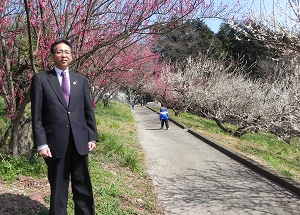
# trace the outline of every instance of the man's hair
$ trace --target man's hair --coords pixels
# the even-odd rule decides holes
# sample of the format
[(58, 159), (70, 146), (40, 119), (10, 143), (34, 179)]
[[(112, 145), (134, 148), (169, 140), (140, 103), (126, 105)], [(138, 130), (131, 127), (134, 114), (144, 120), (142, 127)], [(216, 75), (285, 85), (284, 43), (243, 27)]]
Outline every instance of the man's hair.
[(50, 51), (53, 55), (54, 54), (56, 45), (61, 44), (59, 43), (63, 43), (69, 46), (72, 52), (72, 45), (70, 41), (66, 39), (59, 39), (57, 40), (53, 43), (51, 45)]

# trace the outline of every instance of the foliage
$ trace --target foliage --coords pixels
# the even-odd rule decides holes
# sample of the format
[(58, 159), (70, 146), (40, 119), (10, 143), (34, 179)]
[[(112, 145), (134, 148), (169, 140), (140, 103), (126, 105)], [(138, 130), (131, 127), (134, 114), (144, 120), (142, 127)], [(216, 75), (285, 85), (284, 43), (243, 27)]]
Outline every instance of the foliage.
[(194, 59), (198, 57), (199, 53), (203, 53), (209, 56), (216, 58), (221, 57), (222, 53), (222, 46), (219, 40), (203, 21), (199, 19), (192, 19), (185, 22), (180, 26), (176, 28), (172, 28), (165, 34), (161, 36), (157, 39), (156, 45), (153, 52), (159, 52), (162, 61), (173, 63), (185, 61), (189, 56)]
[[(277, 78), (276, 67), (283, 61), (289, 64), (295, 64), (299, 65), (299, 31), (300, 33), (299, 24), (299, 14), (298, 12), (300, 8), (299, 1), (289, 0), (284, 3), (282, 1), (276, 0), (269, 1), (261, 0), (259, 6), (260, 7), (251, 6), (245, 14), (243, 20), (235, 21), (228, 20), (229, 28), (235, 31), (236, 37), (240, 41), (234, 41), (234, 43), (240, 43), (247, 46), (250, 51), (247, 58), (251, 61), (251, 59), (256, 59), (256, 53), (258, 57), (257, 61), (254, 65), (257, 72), (253, 74), (257, 77), (269, 78), (275, 75)], [(247, 43), (253, 45), (257, 51), (253, 52), (252, 48), (246, 45)]]
[[(240, 24), (238, 29), (232, 26), (227, 23), (223, 23), (220, 28), (217, 34), (218, 39), (222, 42), (223, 49), (227, 52), (227, 58), (232, 59), (233, 62), (237, 61), (242, 58), (245, 63), (247, 69), (245, 74), (248, 73), (251, 78), (260, 78), (265, 76), (264, 72), (265, 71), (261, 70), (259, 62), (269, 60), (277, 57), (276, 52), (272, 49), (268, 48), (262, 41), (254, 40), (249, 36), (242, 33), (243, 30), (246, 30), (247, 23)], [(252, 28), (259, 27), (254, 25), (255, 24), (250, 24)]]
[[(252, 131), (267, 131), (273, 133), (288, 143), (295, 137), (300, 137), (300, 120), (298, 108), (299, 106), (299, 91), (298, 84), (299, 80), (298, 67), (297, 63), (288, 64), (288, 62), (278, 63), (276, 67), (276, 76), (274, 75), (269, 79), (256, 80), (250, 79), (244, 74), (245, 66), (241, 63), (237, 62), (232, 66), (226, 66), (226, 62), (211, 59), (202, 54), (196, 59), (187, 59), (184, 66), (178, 65), (166, 65), (162, 71), (148, 80), (145, 88), (150, 92), (161, 102), (165, 104), (173, 110), (177, 116), (182, 111), (187, 111), (214, 120), (222, 130), (231, 134), (236, 137), (240, 137)], [(234, 128), (228, 128), (224, 123), (229, 122), (238, 125)]]
[[(17, 157), (21, 155), (25, 148), (29, 148), (30, 142), (27, 138), (23, 140), (23, 136), (30, 136), (30, 118), (24, 115), (26, 107), (30, 101), (29, 94), (30, 82), (32, 75), (40, 71), (48, 70), (52, 68), (49, 51), (51, 43), (61, 37), (69, 39), (73, 44), (73, 63), (70, 68), (74, 71), (79, 71), (87, 76), (90, 81), (93, 99), (95, 104), (101, 99), (106, 99), (119, 88), (135, 85), (140, 80), (135, 77), (141, 77), (141, 71), (156, 57), (146, 49), (142, 53), (141, 48), (151, 44), (153, 32), (151, 30), (157, 21), (161, 23), (169, 23), (174, 14), (179, 18), (189, 17), (195, 9), (201, 8), (201, 1), (187, 1), (183, 0), (177, 1), (172, 0), (167, 2), (153, 0), (145, 2), (139, 0), (117, 1), (111, 0), (107, 1), (91, 0), (83, 2), (79, 0), (64, 1), (56, 0), (31, 1), (27, 0), (23, 1), (19, 0), (13, 1), (3, 0), (0, 4), (0, 35), (1, 39), (0, 44), (1, 48), (0, 57), (0, 94), (6, 104), (7, 116), (12, 121), (2, 141), (12, 155)], [(129, 48), (136, 44), (132, 50)], [(180, 12), (176, 8), (181, 8)]]
[(11, 156), (7, 155), (6, 157), (1, 157), (0, 168), (0, 172), (1, 178), (8, 182), (12, 182), (19, 178), (20, 175), (35, 177), (41, 177), (45, 175), (46, 167), (43, 160), (37, 157), (32, 158), (34, 159), (29, 160), (25, 157), (14, 158)]
[(7, 117), (6, 116), (6, 106), (4, 101), (3, 98), (0, 98), (0, 133), (2, 138), (6, 130), (9, 123), (7, 122), (9, 121)]

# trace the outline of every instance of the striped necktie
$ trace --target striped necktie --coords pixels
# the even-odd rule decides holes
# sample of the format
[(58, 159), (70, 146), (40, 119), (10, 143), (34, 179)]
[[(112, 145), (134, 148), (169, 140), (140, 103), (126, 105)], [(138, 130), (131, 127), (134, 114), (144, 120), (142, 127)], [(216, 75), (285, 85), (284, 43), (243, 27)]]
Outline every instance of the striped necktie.
[(64, 71), (61, 73), (62, 77), (62, 85), (61, 85), (65, 100), (66, 100), (67, 105), (69, 105), (69, 95), (70, 97), (69, 83), (68, 78), (65, 71)]

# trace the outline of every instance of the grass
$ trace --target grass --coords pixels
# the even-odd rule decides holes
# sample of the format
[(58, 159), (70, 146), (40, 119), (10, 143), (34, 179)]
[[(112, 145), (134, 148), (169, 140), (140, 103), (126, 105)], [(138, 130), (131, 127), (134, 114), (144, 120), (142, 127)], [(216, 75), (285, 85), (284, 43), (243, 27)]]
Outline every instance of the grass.
[[(90, 172), (92, 180), (95, 200), (96, 215), (158, 215), (163, 214), (162, 209), (158, 206), (156, 197), (153, 190), (153, 186), (145, 170), (145, 155), (139, 143), (135, 126), (135, 122), (129, 105), (118, 103), (110, 103), (108, 108), (104, 108), (100, 103), (95, 112), (99, 135), (99, 141), (95, 150), (90, 153), (89, 158)], [(24, 158), (14, 159), (9, 157), (0, 157), (0, 178), (10, 183), (14, 181), (21, 175), (26, 175), (36, 178), (46, 178), (46, 165), (41, 157), (37, 157), (30, 162)], [(70, 190), (70, 197), (68, 203), (68, 215), (74, 215), (74, 205), (72, 199), (72, 195)], [(49, 204), (50, 197), (46, 195), (45, 202)], [(47, 214), (47, 211), (41, 211), (39, 215)]]
[(188, 128), (193, 129), (206, 136), (227, 147), (239, 152), (244, 155), (251, 158), (256, 161), (265, 165), (281, 174), (294, 180), (300, 183), (300, 144), (299, 139), (295, 139), (289, 144), (279, 139), (274, 135), (266, 132), (254, 133), (249, 133), (239, 138), (234, 137), (222, 131), (213, 120), (203, 118), (187, 113), (181, 113), (180, 117), (176, 117), (170, 110), (169, 114), (171, 118), (183, 124)]
[[(90, 155), (90, 172), (93, 184), (96, 212), (97, 215), (133, 215), (137, 214), (142, 215), (159, 215), (164, 213), (159, 206), (153, 190), (153, 186), (147, 175), (145, 167), (145, 155), (139, 143), (133, 117), (129, 105), (118, 103), (109, 103), (109, 107), (105, 108), (100, 105), (95, 110), (100, 142), (97, 144), (97, 148)], [(180, 117), (175, 117), (173, 113), (169, 111), (170, 117), (183, 124), (222, 144), (274, 169), (284, 175), (300, 182), (300, 143), (296, 140), (289, 145), (268, 133), (250, 133), (243, 136), (239, 139), (231, 136), (225, 133), (218, 127), (214, 121), (196, 116), (188, 113), (182, 113)], [(46, 176), (46, 166), (42, 158), (38, 157), (28, 162), (25, 158), (14, 159), (9, 156), (5, 157), (1, 157), (0, 168), (0, 178), (8, 182), (12, 182), (22, 175), (29, 176), (37, 178)], [(74, 215), (73, 208), (74, 207), (71, 192), (68, 204), (68, 215)], [(40, 213), (40, 215), (47, 214), (46, 210)], [(49, 203), (49, 196), (47, 196), (45, 201)]]
[[(102, 107), (100, 104), (95, 111), (100, 140), (95, 151), (90, 154), (90, 171), (94, 188), (96, 214), (107, 215), (153, 214), (164, 214), (157, 204), (157, 200), (154, 194), (152, 185), (145, 170), (145, 155), (139, 143), (135, 127), (135, 123), (129, 105), (111, 102), (107, 108)], [(72, 214), (73, 210), (71, 206), (68, 214)]]
[(24, 157), (17, 158), (13, 158), (12, 156), (1, 157), (0, 168), (0, 178), (4, 180), (9, 183), (11, 183), (19, 178), (20, 175), (35, 177), (41, 177), (45, 176), (46, 168), (44, 161), (36, 156), (35, 158), (29, 161)]

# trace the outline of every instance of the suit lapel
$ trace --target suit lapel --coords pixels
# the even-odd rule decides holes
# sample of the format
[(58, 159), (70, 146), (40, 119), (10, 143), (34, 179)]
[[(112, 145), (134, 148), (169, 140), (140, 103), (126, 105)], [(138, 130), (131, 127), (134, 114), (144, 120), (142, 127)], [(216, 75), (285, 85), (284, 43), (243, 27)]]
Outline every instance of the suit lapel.
[(64, 98), (62, 90), (57, 76), (55, 69), (51, 70), (46, 72), (47, 75), (46, 76), (49, 83), (51, 87), (57, 96), (60, 102), (67, 108), (66, 102)]

